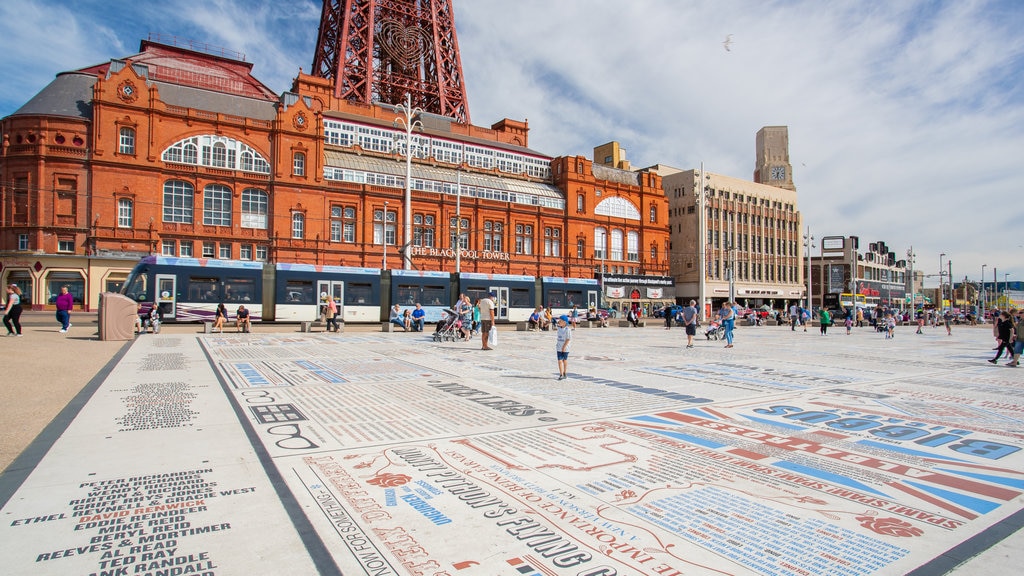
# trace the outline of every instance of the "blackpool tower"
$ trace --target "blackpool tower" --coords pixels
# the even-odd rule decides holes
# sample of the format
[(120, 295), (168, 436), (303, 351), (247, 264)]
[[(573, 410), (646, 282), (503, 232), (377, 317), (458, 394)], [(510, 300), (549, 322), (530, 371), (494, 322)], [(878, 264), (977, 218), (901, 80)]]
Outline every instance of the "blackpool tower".
[(412, 105), (424, 111), (453, 118), (462, 123), (471, 123), (452, 9), (452, 0), (324, 0), (312, 73), (334, 81), (335, 96), (341, 99), (366, 103), (401, 104), (410, 96)]

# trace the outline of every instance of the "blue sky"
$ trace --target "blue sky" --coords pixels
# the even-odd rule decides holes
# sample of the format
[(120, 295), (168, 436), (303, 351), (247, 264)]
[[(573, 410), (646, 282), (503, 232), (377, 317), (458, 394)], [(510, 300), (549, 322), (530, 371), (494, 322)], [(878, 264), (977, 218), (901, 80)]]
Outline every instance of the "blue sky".
[[(953, 261), (953, 278), (977, 280), (985, 263), (989, 282), (994, 268), (1024, 282), (1024, 41), (1024, 1), (743, 0), (682, 2), (671, 0), (453, 0), (472, 122), (485, 127), (503, 118), (529, 120), (531, 148), (550, 155), (592, 155), (593, 146), (619, 140), (634, 167), (660, 163), (688, 169), (703, 163), (710, 172), (752, 179), (755, 133), (765, 125), (787, 125), (801, 212), (813, 236), (857, 235), (863, 245), (881, 239), (902, 258), (912, 246), (920, 269), (937, 274), (942, 251)], [(150, 33), (174, 35), (244, 53), (256, 76), (276, 92), (286, 91), (299, 69), (310, 70), (321, 6), (314, 0), (79, 0), (21, 0), (0, 2), (0, 117), (10, 114), (61, 72), (132, 54)], [(727, 34), (733, 34), (729, 52), (722, 46)]]

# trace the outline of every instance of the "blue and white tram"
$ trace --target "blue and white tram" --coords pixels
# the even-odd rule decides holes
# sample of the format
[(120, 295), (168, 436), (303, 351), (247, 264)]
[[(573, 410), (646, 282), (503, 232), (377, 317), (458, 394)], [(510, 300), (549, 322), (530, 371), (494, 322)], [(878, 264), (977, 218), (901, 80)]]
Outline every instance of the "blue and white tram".
[(441, 318), (442, 310), (451, 307), (457, 294), (453, 294), (451, 278), (451, 273), (439, 271), (400, 270), (390, 270), (390, 305), (398, 304), (402, 310), (412, 309), (416, 303), (420, 303), (422, 308), (425, 312), (425, 323), (437, 323)]
[(122, 289), (121, 293), (143, 304), (143, 312), (147, 311), (155, 304), (159, 305), (166, 321), (190, 322), (213, 320), (218, 303), (224, 303), (231, 315), (241, 305), (245, 305), (253, 321), (262, 320), (264, 313), (263, 284), (263, 264), (258, 262), (151, 256), (142, 259), (133, 269)]
[(473, 273), (463, 272), (458, 274), (459, 292), (464, 293), (474, 302), (492, 292), (496, 295), (495, 301), (496, 305), (495, 314), (496, 322), (518, 322), (527, 321), (536, 306), (536, 280), (534, 276), (497, 274)]
[(597, 306), (600, 284), (597, 279), (589, 279), (550, 277), (541, 277), (542, 301), (543, 305), (551, 308), (554, 316), (570, 314), (574, 306), (578, 308), (579, 314), (584, 315), (589, 308)]
[(380, 269), (322, 265), (277, 263), (275, 267), (274, 290), (274, 310), (273, 319), (277, 321), (313, 321), (319, 318), (328, 299), (332, 297), (338, 306), (339, 319), (345, 322), (379, 322), (381, 311), (381, 273)]

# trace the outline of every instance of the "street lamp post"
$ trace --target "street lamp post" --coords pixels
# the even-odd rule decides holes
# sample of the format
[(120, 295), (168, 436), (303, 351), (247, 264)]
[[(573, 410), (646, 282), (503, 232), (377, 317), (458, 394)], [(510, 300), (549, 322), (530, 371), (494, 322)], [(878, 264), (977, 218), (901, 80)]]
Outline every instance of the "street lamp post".
[(1008, 293), (1008, 276), (1012, 274), (1008, 273), (1004, 273), (1004, 286), (1003, 293), (1004, 307), (1008, 310), (1010, 307)]
[(423, 112), (420, 108), (413, 108), (411, 102), (411, 93), (406, 93), (405, 103), (395, 106), (403, 115), (395, 119), (395, 124), (403, 127), (406, 133), (405, 148), (405, 159), (406, 163), (404, 205), (404, 234), (402, 251), (403, 255), (403, 267), (407, 270), (412, 269), (411, 255), (412, 233), (411, 192), (411, 170), (413, 150), (412, 131), (418, 126), (421, 131), (424, 125), (417, 119)]
[(939, 279), (939, 308), (940, 312), (944, 310), (945, 291), (944, 282), (945, 267), (944, 264), (945, 253), (941, 253), (940, 256)]
[(456, 193), (457, 197), (456, 212), (456, 240), (454, 248), (456, 253), (455, 258), (455, 271), (457, 275), (461, 270), (461, 170), (457, 170), (457, 180)]
[(949, 310), (951, 314), (955, 300), (954, 287), (951, 269), (951, 260), (947, 260), (947, 266), (948, 268), (947, 277), (949, 285), (949, 304), (950, 302)]
[(600, 289), (598, 301), (598, 307), (599, 309), (603, 308), (603, 293), (605, 289), (604, 273), (605, 271), (605, 252), (607, 245), (607, 233), (602, 232), (601, 237), (601, 258), (600, 281)]
[(811, 234), (808, 225), (806, 234), (803, 237), (805, 250), (807, 254), (807, 278), (808, 310), (813, 312), (812, 268), (812, 249), (816, 246), (813, 244), (814, 238)]
[(983, 324), (985, 320), (985, 307), (986, 303), (985, 284), (985, 277), (984, 275), (987, 264), (983, 264), (981, 268), (981, 274), (978, 294), (979, 310), (979, 319)]
[(706, 302), (706, 251), (707, 230), (706, 221), (706, 178), (703, 161), (700, 166), (699, 179), (694, 191), (698, 218), (697, 227), (697, 264), (699, 313), (702, 318), (707, 317)]
[(910, 296), (910, 309), (913, 314), (916, 308), (916, 298), (913, 273), (913, 268), (915, 256), (912, 246), (906, 250), (907, 258), (907, 272), (908, 278), (906, 283), (908, 292)]
[(388, 202), (384, 201), (384, 212), (382, 224), (383, 224), (382, 232), (383, 250), (382, 269), (387, 270), (387, 242)]

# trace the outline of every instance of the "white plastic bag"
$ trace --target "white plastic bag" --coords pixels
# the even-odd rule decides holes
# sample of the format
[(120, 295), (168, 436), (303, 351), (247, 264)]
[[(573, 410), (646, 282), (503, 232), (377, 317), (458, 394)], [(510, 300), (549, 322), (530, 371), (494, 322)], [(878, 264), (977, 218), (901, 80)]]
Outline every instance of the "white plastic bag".
[(492, 326), (489, 332), (488, 341), (488, 346), (496, 346), (498, 342), (497, 330), (496, 326)]

